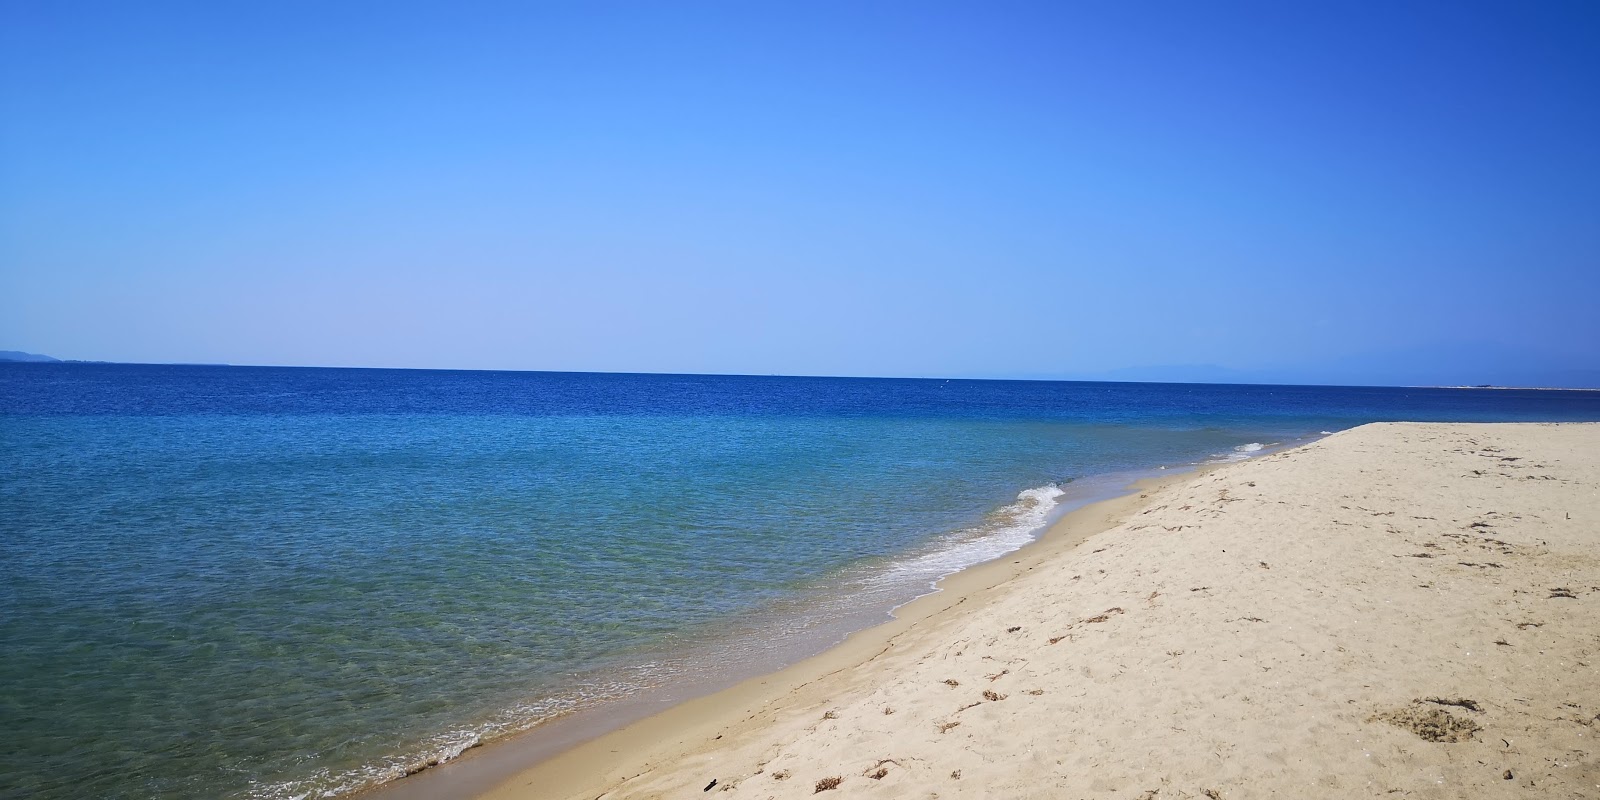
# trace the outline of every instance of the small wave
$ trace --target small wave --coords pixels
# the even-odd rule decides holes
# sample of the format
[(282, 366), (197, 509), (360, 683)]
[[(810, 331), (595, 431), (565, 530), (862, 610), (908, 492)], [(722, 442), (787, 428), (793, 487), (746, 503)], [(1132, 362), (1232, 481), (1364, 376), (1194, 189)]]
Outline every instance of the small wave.
[(882, 583), (902, 585), (914, 580), (931, 585), (940, 579), (970, 566), (990, 560), (1023, 547), (1032, 541), (1036, 532), (1045, 526), (1064, 491), (1058, 484), (1025, 489), (1017, 495), (1016, 501), (992, 512), (980, 524), (940, 538), (931, 550), (919, 552), (893, 562), (876, 577)]
[(321, 769), (303, 778), (273, 783), (257, 783), (246, 795), (253, 800), (307, 800), (342, 797), (402, 778), (454, 760), (467, 751), (488, 742), (527, 730), (540, 724), (585, 708), (631, 695), (666, 678), (673, 671), (664, 665), (650, 664), (631, 669), (629, 678), (615, 681), (585, 682), (558, 695), (515, 705), (476, 725), (456, 728), (430, 737), (404, 753), (349, 769)]
[(466, 729), (459, 729), (434, 737), (420, 751), (408, 756), (394, 757), (360, 767), (341, 771), (322, 769), (304, 778), (276, 783), (258, 784), (247, 795), (262, 800), (309, 800), (313, 798), (334, 798), (350, 794), (401, 778), (453, 760), (466, 751), (482, 744), (488, 732)]
[(1258, 442), (1251, 442), (1234, 447), (1230, 452), (1213, 454), (1209, 463), (1225, 463), (1246, 460), (1262, 450), (1266, 446)]

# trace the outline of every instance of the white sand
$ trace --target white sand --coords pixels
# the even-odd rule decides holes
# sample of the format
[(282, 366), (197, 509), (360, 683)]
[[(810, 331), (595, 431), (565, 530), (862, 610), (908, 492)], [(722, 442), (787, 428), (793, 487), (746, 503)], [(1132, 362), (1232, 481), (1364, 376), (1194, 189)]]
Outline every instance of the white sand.
[(812, 797), (825, 779), (841, 779), (824, 797), (1167, 798), (1221, 797), (1600, 798), (1600, 448), (1600, 424), (1492, 425), (1385, 424), (1360, 427), (1302, 448), (1185, 477), (1111, 509), (1122, 521), (1075, 546), (1042, 544), (991, 584), (945, 595), (946, 607), (864, 636), (807, 668), (718, 696), (642, 729), (620, 732), (520, 775), (491, 794), (497, 798)]

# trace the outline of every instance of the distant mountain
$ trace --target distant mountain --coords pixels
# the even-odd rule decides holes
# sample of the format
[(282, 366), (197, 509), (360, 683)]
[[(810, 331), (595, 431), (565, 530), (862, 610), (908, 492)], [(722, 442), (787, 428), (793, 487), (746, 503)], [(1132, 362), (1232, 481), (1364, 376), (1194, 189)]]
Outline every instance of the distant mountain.
[(44, 355), (35, 354), (19, 351), (0, 350), (0, 362), (26, 362), (49, 363), (61, 363), (60, 359)]
[(1572, 364), (1572, 358), (1494, 343), (1474, 342), (1435, 345), (1356, 354), (1297, 365), (1237, 369), (1207, 364), (1131, 367), (1096, 373), (1081, 373), (1062, 376), (1068, 379), (1145, 382), (1428, 386), (1476, 386), (1578, 388), (1600, 388), (1600, 370), (1587, 363)]

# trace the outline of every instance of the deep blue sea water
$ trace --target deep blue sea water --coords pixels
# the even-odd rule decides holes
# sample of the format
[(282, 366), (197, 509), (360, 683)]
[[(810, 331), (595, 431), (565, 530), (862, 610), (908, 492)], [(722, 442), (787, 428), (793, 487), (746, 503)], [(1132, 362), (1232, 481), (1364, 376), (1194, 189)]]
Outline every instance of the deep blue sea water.
[(0, 798), (317, 797), (352, 791), (560, 713), (632, 694), (707, 667), (689, 652), (729, 659), (863, 608), (880, 610), (924, 590), (936, 577), (1022, 544), (1048, 517), (1066, 480), (1223, 458), (1375, 420), (1503, 421), (1600, 420), (1600, 392), (1568, 392), (43, 364), (0, 364), (0, 752)]

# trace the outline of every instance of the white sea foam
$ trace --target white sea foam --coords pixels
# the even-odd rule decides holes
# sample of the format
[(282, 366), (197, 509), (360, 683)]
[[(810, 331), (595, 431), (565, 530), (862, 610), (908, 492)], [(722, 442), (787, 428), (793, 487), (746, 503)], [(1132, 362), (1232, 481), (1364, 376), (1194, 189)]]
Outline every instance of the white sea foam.
[(1230, 452), (1213, 454), (1209, 463), (1223, 463), (1240, 461), (1248, 459), (1263, 450), (1266, 445), (1258, 442), (1253, 442), (1236, 446)]
[(467, 751), (484, 743), (529, 729), (538, 724), (599, 703), (628, 696), (661, 678), (662, 665), (652, 664), (629, 671), (634, 680), (587, 682), (568, 689), (560, 695), (514, 706), (475, 726), (460, 727), (429, 737), (408, 754), (395, 756), (355, 768), (339, 771), (321, 769), (302, 779), (283, 782), (257, 784), (250, 789), (248, 797), (260, 800), (305, 800), (341, 797), (404, 777), (456, 759)]
[(895, 561), (877, 575), (877, 582), (899, 586), (918, 581), (929, 585), (964, 568), (993, 559), (1022, 547), (1032, 541), (1036, 533), (1045, 526), (1064, 492), (1060, 486), (1052, 484), (1021, 491), (1015, 501), (989, 514), (982, 523), (940, 538), (931, 549), (916, 552)]

